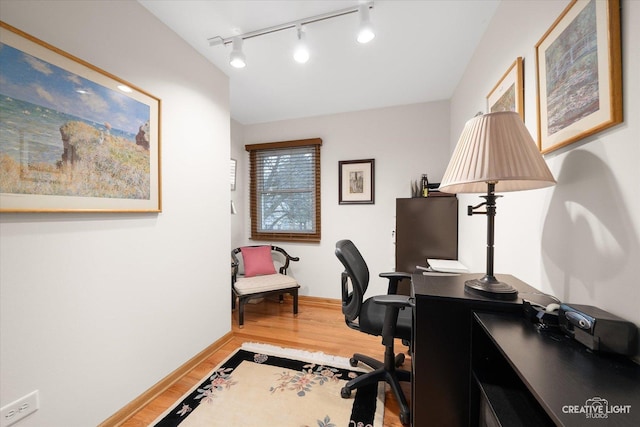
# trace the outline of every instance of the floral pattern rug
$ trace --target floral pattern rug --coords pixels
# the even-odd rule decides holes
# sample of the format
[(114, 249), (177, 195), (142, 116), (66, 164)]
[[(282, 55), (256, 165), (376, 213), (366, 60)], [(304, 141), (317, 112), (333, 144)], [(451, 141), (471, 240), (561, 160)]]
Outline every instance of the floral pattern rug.
[(339, 392), (346, 382), (363, 373), (357, 369), (332, 366), (326, 363), (306, 361), (275, 355), (239, 349), (203, 379), (151, 425), (159, 427), (177, 426), (186, 427), (238, 426), (321, 427), (382, 427), (384, 408), (384, 384), (372, 385), (354, 391), (349, 399), (342, 399)]

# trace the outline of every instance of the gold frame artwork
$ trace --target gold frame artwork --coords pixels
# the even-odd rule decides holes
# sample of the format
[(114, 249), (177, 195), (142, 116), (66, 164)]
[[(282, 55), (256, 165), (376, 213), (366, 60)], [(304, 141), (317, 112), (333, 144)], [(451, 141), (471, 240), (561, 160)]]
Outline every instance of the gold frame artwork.
[(161, 212), (160, 139), (160, 99), (113, 75), (20, 30), (0, 21), (0, 104), (3, 114), (0, 130), (0, 212)]
[(523, 61), (522, 57), (518, 57), (513, 63), (486, 97), (487, 103), (487, 113), (491, 113), (499, 111), (516, 111), (524, 122), (524, 82)]
[(573, 0), (536, 45), (538, 136), (538, 148), (543, 153), (551, 152), (623, 121), (620, 16), (619, 0), (596, 1), (584, 0)]

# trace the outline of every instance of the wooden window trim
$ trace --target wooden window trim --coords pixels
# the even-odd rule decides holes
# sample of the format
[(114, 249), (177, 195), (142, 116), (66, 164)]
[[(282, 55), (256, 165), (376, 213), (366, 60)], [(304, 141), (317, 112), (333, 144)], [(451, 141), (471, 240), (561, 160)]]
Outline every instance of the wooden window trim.
[[(250, 160), (250, 196), (251, 240), (270, 241), (301, 242), (320, 242), (321, 238), (321, 205), (320, 180), (321, 174), (320, 147), (322, 144), (322, 138), (314, 138), (310, 139), (296, 140), (245, 145), (245, 150), (249, 152)], [(304, 146), (314, 146), (315, 156), (315, 216), (314, 220), (315, 228), (315, 232), (309, 233), (269, 232), (262, 232), (258, 231), (257, 222), (257, 209), (255, 201), (257, 196), (256, 180), (253, 178), (257, 175), (256, 151), (287, 148), (301, 147)]]

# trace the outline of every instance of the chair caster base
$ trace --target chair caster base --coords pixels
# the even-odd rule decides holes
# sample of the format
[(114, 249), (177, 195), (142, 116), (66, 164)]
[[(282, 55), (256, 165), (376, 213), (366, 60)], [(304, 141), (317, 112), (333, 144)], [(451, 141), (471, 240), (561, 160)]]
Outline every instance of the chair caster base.
[(410, 415), (409, 413), (401, 412), (399, 418), (400, 416), (400, 420), (403, 425), (409, 425), (410, 423)]
[(359, 362), (354, 358), (350, 358), (349, 361), (349, 363), (351, 367), (355, 367), (357, 366)]

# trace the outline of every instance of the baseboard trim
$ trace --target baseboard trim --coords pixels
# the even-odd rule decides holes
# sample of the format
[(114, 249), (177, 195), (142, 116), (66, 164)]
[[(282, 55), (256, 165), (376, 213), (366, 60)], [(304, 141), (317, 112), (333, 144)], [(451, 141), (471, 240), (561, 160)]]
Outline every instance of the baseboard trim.
[(232, 330), (207, 347), (188, 361), (150, 388), (117, 412), (97, 426), (100, 427), (113, 427), (120, 426), (142, 408), (168, 389), (172, 385), (205, 360), (234, 338)]
[(324, 298), (321, 297), (305, 296), (300, 295), (299, 298), (299, 305), (316, 306), (321, 307), (336, 308), (340, 309), (342, 303), (340, 299)]
[[(154, 385), (146, 391), (97, 426), (100, 427), (116, 427), (121, 425), (165, 391), (171, 386), (178, 381), (190, 371), (220, 349), (235, 337), (241, 337), (242, 333), (230, 331), (219, 339), (207, 347), (188, 361)], [(341, 300), (337, 299), (307, 296), (300, 295), (299, 298), (299, 305), (304, 306), (328, 307), (334, 309), (341, 309)]]

